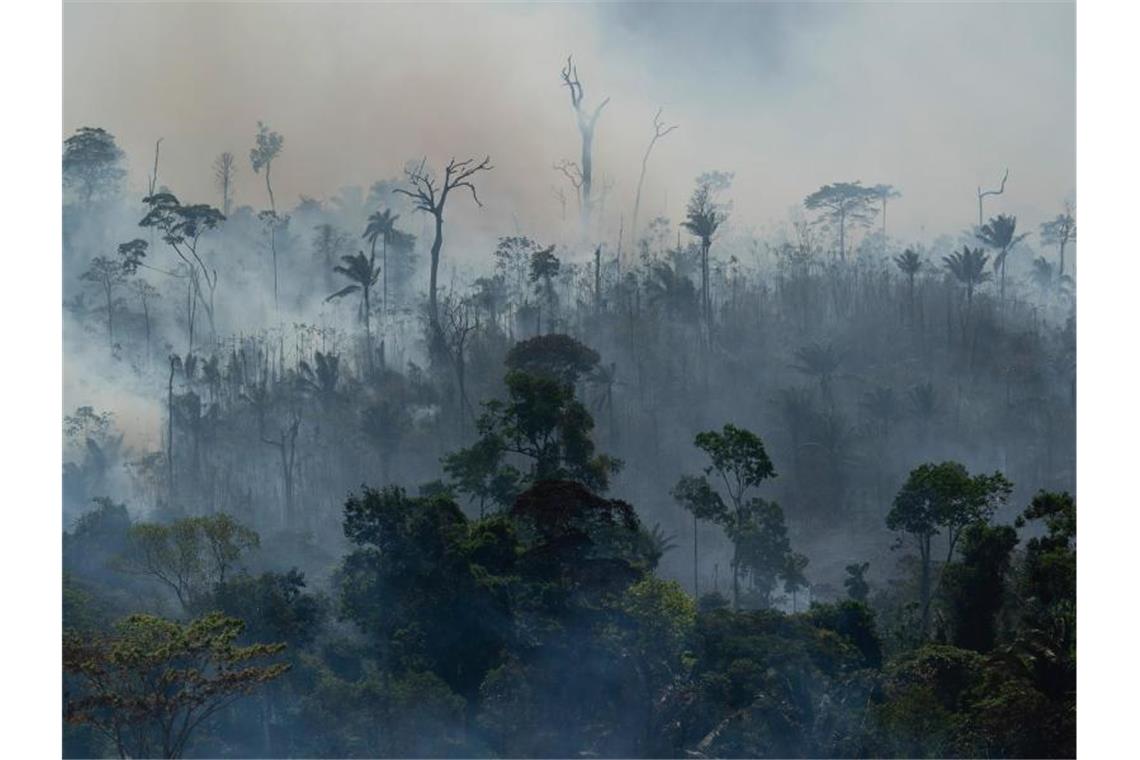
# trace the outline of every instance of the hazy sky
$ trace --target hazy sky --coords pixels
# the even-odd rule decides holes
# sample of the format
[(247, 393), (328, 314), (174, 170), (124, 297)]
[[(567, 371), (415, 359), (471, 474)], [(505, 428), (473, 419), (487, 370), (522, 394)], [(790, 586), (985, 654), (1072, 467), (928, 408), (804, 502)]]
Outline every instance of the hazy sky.
[(552, 162), (579, 155), (578, 135), (558, 69), (573, 52), (589, 105), (611, 96), (596, 133), (595, 184), (605, 175), (615, 183), (605, 213), (615, 229), (619, 212), (629, 219), (641, 159), (658, 106), (678, 129), (656, 147), (647, 179), (643, 218), (680, 209), (696, 175), (708, 169), (734, 170), (734, 224), (767, 229), (782, 223), (805, 195), (828, 181), (855, 180), (894, 183), (904, 195), (891, 206), (891, 233), (910, 238), (957, 231), (976, 220), (976, 185), (995, 185), (1007, 165), (1012, 172), (1006, 195), (986, 208), (1017, 214), (1031, 230), (1075, 194), (1075, 11), (1071, 3), (800, 5), (514, 5), (70, 3), (64, 11), (64, 134), (82, 125), (102, 126), (114, 133), (129, 156), (133, 187), (142, 188), (156, 138), (164, 137), (160, 180), (185, 200), (218, 202), (209, 167), (215, 155), (228, 148), (239, 158), (237, 202), (266, 206), (262, 181), (249, 170), (248, 155), (259, 118), (286, 137), (283, 154), (272, 169), (278, 204), (294, 203), (299, 194), (328, 198), (340, 187), (397, 175), (406, 160), (426, 154), (430, 162), (490, 153), (496, 169), (479, 181), (482, 211), (464, 200), (448, 216), (453, 225), (484, 234), (509, 233), (517, 222), (531, 234), (553, 228), (559, 215)]

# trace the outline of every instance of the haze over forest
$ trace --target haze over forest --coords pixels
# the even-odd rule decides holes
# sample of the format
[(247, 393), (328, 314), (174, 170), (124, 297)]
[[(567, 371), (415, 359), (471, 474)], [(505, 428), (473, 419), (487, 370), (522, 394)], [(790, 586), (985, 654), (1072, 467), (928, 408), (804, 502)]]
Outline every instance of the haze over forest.
[[(63, 163), (65, 756), (382, 756), (1070, 756), (1075, 750), (1075, 394), (1077, 242), (1074, 7), (1070, 4), (566, 4), (70, 3), (65, 5)], [(144, 672), (163, 674), (157, 702)]]

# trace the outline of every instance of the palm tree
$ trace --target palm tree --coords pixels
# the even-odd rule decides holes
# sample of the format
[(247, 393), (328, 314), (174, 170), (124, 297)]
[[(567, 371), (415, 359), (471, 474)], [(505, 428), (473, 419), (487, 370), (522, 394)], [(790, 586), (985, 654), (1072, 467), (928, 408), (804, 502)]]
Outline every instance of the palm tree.
[(366, 346), (369, 370), (372, 366), (372, 355), (370, 325), (370, 296), (371, 288), (376, 284), (381, 271), (376, 267), (374, 254), (370, 259), (362, 251), (353, 256), (341, 256), (345, 266), (334, 266), (334, 271), (352, 280), (351, 284), (328, 296), (326, 302), (334, 300), (356, 292), (361, 292), (362, 296), (360, 310), (365, 327), (366, 335)]
[(893, 388), (882, 386), (866, 393), (860, 401), (860, 405), (874, 424), (877, 433), (885, 439), (889, 436), (891, 424), (899, 417), (899, 409), (898, 398)]
[(1035, 284), (1043, 291), (1048, 293), (1057, 292), (1066, 294), (1070, 292), (1073, 282), (1070, 276), (1058, 273), (1057, 267), (1043, 257), (1037, 257), (1033, 262), (1033, 271), (1031, 276)]
[(728, 216), (713, 199), (713, 189), (709, 182), (701, 182), (693, 193), (686, 210), (686, 219), (680, 224), (700, 241), (701, 280), (701, 296), (702, 316), (709, 334), (711, 334), (711, 302), (709, 286), (709, 253), (712, 238)]
[(986, 245), (998, 251), (993, 263), (995, 272), (1000, 271), (1000, 297), (1004, 303), (1005, 289), (1006, 260), (1011, 249), (1019, 242), (1028, 236), (1028, 232), (1016, 236), (1016, 216), (998, 215), (980, 228), (977, 233), (977, 238)]
[(909, 248), (893, 259), (897, 266), (904, 274), (908, 280), (909, 306), (910, 317), (913, 322), (914, 302), (914, 286), (915, 278), (922, 266), (922, 262), (918, 254), (913, 250)]
[(387, 285), (388, 277), (387, 250), (388, 244), (394, 230), (395, 221), (399, 218), (399, 214), (393, 214), (389, 208), (381, 211), (375, 212), (368, 217), (366, 228), (362, 237), (368, 241), (371, 247), (371, 254), (374, 260), (376, 243), (378, 239), (382, 239), (382, 269), (383, 273), (382, 294), (382, 314), (387, 314)]
[(817, 378), (819, 383), (822, 397), (830, 407), (831, 401), (831, 382), (841, 363), (841, 356), (830, 342), (825, 344), (821, 343), (814, 343), (799, 349), (795, 352), (796, 363), (791, 366), (804, 374)]
[(944, 265), (966, 289), (967, 301), (967, 318), (972, 304), (972, 297), (976, 288), (993, 278), (989, 273), (985, 271), (989, 256), (979, 248), (974, 249), (964, 246), (962, 251), (954, 253), (943, 258)]

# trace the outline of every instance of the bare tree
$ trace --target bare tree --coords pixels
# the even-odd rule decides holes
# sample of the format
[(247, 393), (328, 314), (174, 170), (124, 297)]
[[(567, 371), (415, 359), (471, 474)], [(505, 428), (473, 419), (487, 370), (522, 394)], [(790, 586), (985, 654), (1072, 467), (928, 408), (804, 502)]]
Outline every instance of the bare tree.
[(597, 120), (611, 98), (605, 98), (591, 113), (584, 107), (584, 90), (578, 77), (576, 65), (572, 63), (572, 56), (568, 56), (566, 65), (561, 72), (562, 83), (569, 88), (572, 106), (574, 110), (581, 139), (581, 217), (583, 230), (589, 229), (589, 223), (592, 210), (592, 144)]
[(659, 108), (653, 120), (654, 133), (644, 154), (635, 197), (635, 201), (632, 218), (631, 228), (635, 241), (638, 231), (637, 226), (642, 190), (648, 162), (651, 152), (657, 141), (676, 129), (678, 125), (672, 125), (667, 127), (662, 119), (663, 108)]
[(235, 157), (230, 151), (224, 151), (215, 160), (213, 166), (215, 184), (222, 196), (222, 210), (224, 215), (229, 216), (232, 202), (232, 187), (236, 170)]
[(488, 155), (481, 161), (475, 164), (475, 159), (457, 160), (453, 157), (445, 168), (443, 181), (439, 182), (427, 168), (425, 159), (414, 169), (406, 169), (405, 173), (412, 189), (397, 188), (393, 192), (405, 195), (413, 200), (415, 209), (431, 214), (435, 222), (435, 233), (431, 251), (429, 293), (429, 315), (434, 340), (438, 341), (442, 336), (437, 297), (438, 268), (443, 241), (443, 217), (445, 205), (450, 192), (458, 188), (469, 189), (476, 206), (483, 207), (471, 178), (478, 172), (492, 170), (490, 159)]
[(1000, 187), (995, 190), (989, 190), (983, 191), (980, 185), (977, 189), (978, 207), (978, 227), (981, 228), (984, 222), (983, 203), (984, 198), (990, 196), (994, 196), (1003, 194), (1009, 172), (1007, 167), (1001, 180)]
[[(561, 173), (572, 186), (580, 215), (583, 209), (582, 194), (582, 189), (583, 181), (582, 172), (578, 164), (567, 159), (563, 159), (553, 164), (553, 169)], [(563, 193), (563, 211), (565, 204)]]

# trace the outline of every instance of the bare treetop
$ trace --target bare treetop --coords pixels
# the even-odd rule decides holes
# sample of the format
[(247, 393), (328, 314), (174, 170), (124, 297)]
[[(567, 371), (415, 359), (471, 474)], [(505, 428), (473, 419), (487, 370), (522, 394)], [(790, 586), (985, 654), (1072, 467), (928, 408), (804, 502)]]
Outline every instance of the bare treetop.
[(442, 186), (427, 168), (425, 157), (415, 169), (405, 170), (405, 174), (412, 185), (412, 189), (397, 188), (393, 192), (405, 195), (413, 200), (416, 209), (436, 215), (441, 214), (448, 194), (453, 190), (461, 187), (469, 189), (477, 206), (483, 207), (475, 187), (470, 178), (478, 172), (493, 169), (488, 155), (477, 164), (473, 157), (459, 162), (453, 157), (446, 166)]

